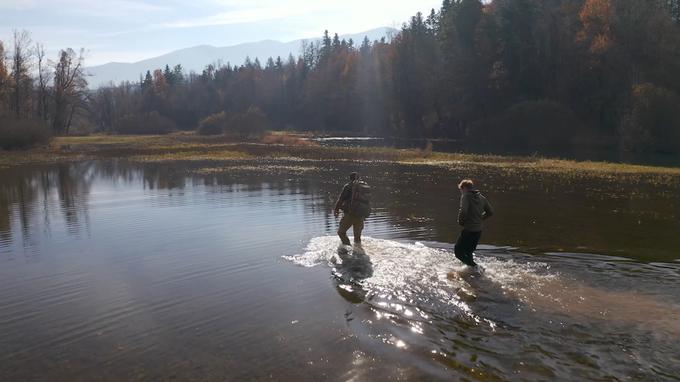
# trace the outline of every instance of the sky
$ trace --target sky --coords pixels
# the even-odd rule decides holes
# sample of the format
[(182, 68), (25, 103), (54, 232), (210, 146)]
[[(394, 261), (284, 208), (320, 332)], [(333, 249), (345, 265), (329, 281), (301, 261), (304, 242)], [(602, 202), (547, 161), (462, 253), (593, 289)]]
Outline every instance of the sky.
[(42, 43), (50, 56), (55, 56), (61, 48), (86, 48), (86, 66), (98, 65), (109, 62), (133, 62), (163, 54), (178, 49), (199, 45), (226, 46), (269, 39), (286, 42), (298, 39), (318, 37), (327, 29), (332, 33), (346, 34), (357, 33), (384, 26), (398, 28), (418, 11), (429, 13), (432, 8), (439, 8), (441, 0), (252, 0), (12, 0), (0, 0), (0, 38), (7, 50), (11, 49), (13, 29), (28, 30), (34, 42)]

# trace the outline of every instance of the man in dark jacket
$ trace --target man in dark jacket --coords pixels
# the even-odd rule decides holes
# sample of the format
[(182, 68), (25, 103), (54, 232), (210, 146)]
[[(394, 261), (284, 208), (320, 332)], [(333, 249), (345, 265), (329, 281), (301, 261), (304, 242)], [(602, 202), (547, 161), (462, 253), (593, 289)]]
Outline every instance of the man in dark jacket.
[(482, 221), (487, 219), (493, 215), (493, 210), (491, 205), (483, 195), (474, 187), (474, 184), (471, 180), (467, 179), (460, 182), (458, 186), (461, 192), (460, 206), (458, 216), (458, 222), (463, 228), (454, 247), (455, 256), (464, 263), (469, 266), (476, 267), (473, 257), (473, 253), (477, 247), (482, 231)]
[(352, 199), (353, 186), (357, 179), (357, 172), (352, 172), (349, 177), (350, 182), (344, 185), (343, 189), (334, 207), (334, 214), (337, 218), (341, 209), (343, 212), (343, 216), (339, 224), (338, 232), (337, 232), (343, 244), (348, 245), (352, 245), (346, 233), (350, 227), (353, 227), (354, 241), (357, 245), (361, 243), (361, 234), (364, 227), (364, 219), (358, 216), (354, 216), (350, 211), (350, 206)]

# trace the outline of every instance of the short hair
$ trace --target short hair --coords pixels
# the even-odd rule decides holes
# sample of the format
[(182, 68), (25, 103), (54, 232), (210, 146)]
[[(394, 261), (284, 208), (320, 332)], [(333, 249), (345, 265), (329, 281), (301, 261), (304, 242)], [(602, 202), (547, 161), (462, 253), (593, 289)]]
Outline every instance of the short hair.
[(351, 172), (349, 176), (351, 180), (356, 180), (357, 178), (357, 173), (355, 172)]
[(474, 188), (474, 184), (472, 180), (468, 179), (464, 179), (458, 184), (458, 188), (461, 189), (465, 188), (466, 189), (472, 189)]

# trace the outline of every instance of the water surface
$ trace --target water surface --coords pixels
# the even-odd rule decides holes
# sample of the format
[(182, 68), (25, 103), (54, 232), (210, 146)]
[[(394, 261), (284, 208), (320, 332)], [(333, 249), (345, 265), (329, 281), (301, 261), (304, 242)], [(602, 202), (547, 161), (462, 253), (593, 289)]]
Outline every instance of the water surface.
[[(139, 165), (115, 161), (17, 167), (0, 172), (0, 380), (381, 380), (385, 379), (440, 380), (677, 380), (680, 373), (680, 268), (677, 185), (524, 174), (488, 169), (450, 169), (437, 167), (319, 162), (236, 163), (226, 171), (212, 171), (213, 163)], [(456, 181), (465, 175), (476, 178), (498, 211), (484, 235), (477, 255), (487, 272), (481, 277), (456, 263), (450, 242), (455, 239)], [(348, 171), (359, 170), (374, 187), (374, 214), (368, 221), (362, 250), (338, 253), (337, 221), (329, 211)]]

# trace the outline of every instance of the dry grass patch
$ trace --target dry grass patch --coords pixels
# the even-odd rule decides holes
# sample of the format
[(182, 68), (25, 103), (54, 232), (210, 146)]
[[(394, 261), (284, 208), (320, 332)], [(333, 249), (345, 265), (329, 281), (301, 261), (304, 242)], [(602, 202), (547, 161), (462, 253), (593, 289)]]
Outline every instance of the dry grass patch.
[(320, 168), (312, 166), (279, 165), (275, 164), (270, 164), (268, 165), (260, 165), (256, 166), (252, 165), (238, 165), (218, 167), (207, 167), (196, 170), (194, 172), (202, 175), (221, 174), (233, 172), (251, 172), (260, 174), (263, 173), (303, 173), (320, 170)]
[(600, 162), (551, 159), (530, 156), (526, 157), (433, 152), (429, 150), (364, 147), (325, 147), (307, 139), (302, 135), (280, 132), (266, 134), (260, 141), (236, 140), (229, 136), (204, 137), (189, 133), (180, 133), (165, 135), (133, 136), (113, 135), (96, 135), (76, 137), (57, 137), (49, 147), (16, 152), (0, 152), (0, 167), (31, 163), (49, 163), (85, 159), (114, 158), (129, 158), (133, 160), (147, 162), (186, 161), (223, 161), (265, 159), (290, 162), (323, 161), (388, 162), (393, 163), (442, 166), (459, 168), (466, 167), (491, 167), (511, 173), (533, 172), (558, 174), (567, 177), (598, 177), (621, 181), (628, 180), (643, 180), (655, 183), (680, 183), (680, 168), (648, 166)]
[(260, 140), (261, 143), (270, 145), (273, 144), (289, 146), (303, 146), (303, 147), (320, 146), (316, 142), (309, 140), (306, 136), (298, 134), (289, 133), (285, 132), (271, 132), (264, 135)]
[(252, 159), (253, 157), (246, 153), (239, 151), (231, 151), (223, 150), (225, 151), (204, 152), (188, 151), (168, 152), (150, 155), (137, 155), (129, 157), (129, 160), (141, 162), (156, 162), (179, 161), (214, 161), (237, 160)]

